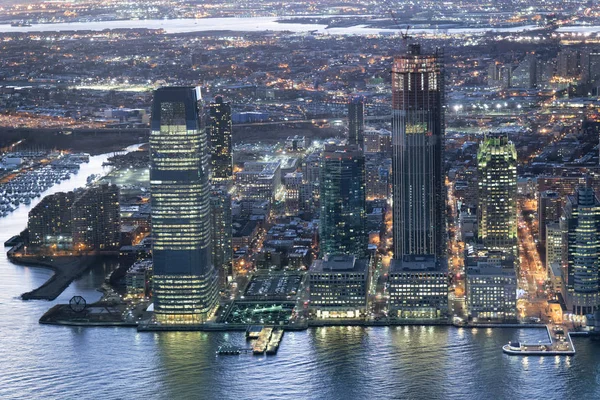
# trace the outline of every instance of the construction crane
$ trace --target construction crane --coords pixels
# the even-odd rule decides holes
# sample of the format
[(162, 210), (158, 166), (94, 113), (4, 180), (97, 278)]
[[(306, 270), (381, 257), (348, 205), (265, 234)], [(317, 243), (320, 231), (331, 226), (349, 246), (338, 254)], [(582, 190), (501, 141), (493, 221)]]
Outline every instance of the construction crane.
[(407, 24), (406, 31), (402, 32), (402, 30), (398, 21), (395, 15), (391, 9), (390, 11), (390, 15), (393, 21), (400, 32), (405, 48), (407, 40), (412, 39), (412, 36), (408, 35), (408, 32), (411, 27), (412, 26), (408, 25)]

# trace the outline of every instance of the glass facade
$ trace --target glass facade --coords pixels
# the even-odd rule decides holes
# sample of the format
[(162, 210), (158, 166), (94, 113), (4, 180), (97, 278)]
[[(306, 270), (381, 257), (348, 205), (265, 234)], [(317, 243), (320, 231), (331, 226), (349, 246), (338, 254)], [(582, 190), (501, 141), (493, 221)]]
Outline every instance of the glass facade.
[(320, 253), (322, 257), (328, 254), (337, 255), (353, 255), (360, 259), (366, 257), (368, 246), (368, 236), (366, 230), (366, 210), (364, 168), (364, 155), (358, 146), (339, 147), (335, 146), (327, 146), (323, 153), (321, 162), (320, 193), (321, 212), (320, 221)]
[(443, 115), (443, 56), (441, 52), (426, 55), (422, 54), (418, 45), (412, 45), (408, 53), (394, 59), (392, 71), (392, 102), (393, 214), (394, 256), (399, 259), (404, 255), (434, 255), (441, 258), (445, 253), (445, 204), (446, 198), (444, 182), (443, 155), (444, 122)]
[(486, 137), (480, 145), (477, 155), (478, 171), (478, 183), (479, 187), (478, 198), (479, 237), (488, 249), (509, 251), (516, 255), (517, 251), (517, 156), (514, 144), (505, 136)]
[(591, 187), (583, 187), (578, 189), (577, 194), (568, 198), (565, 210), (565, 221), (567, 225), (567, 269), (568, 273), (567, 280), (567, 288), (573, 314), (584, 315), (593, 313), (597, 310), (600, 303), (599, 271), (600, 241), (600, 202)]
[(364, 98), (361, 96), (354, 96), (350, 98), (348, 105), (348, 120), (349, 134), (348, 143), (351, 145), (357, 145), (364, 150)]
[(155, 318), (157, 322), (168, 324), (191, 324), (204, 322), (210, 317), (217, 303), (217, 275), (211, 259), (211, 229), (208, 175), (209, 155), (199, 88), (185, 87), (168, 87), (155, 90), (152, 108), (152, 120), (150, 142), (151, 162), (150, 177), (151, 183), (153, 251), (154, 269), (153, 289)]

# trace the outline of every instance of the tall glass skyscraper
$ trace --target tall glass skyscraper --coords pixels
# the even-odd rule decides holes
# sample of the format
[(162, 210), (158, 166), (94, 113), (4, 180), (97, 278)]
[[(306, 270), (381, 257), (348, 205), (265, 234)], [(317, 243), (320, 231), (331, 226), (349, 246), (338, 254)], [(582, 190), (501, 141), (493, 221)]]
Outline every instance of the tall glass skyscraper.
[(514, 144), (504, 135), (486, 137), (480, 145), (477, 154), (478, 186), (478, 203), (479, 237), (487, 249), (508, 251), (517, 256), (517, 154)]
[(364, 98), (361, 96), (353, 96), (349, 98), (348, 107), (348, 118), (349, 136), (348, 143), (351, 145), (359, 145), (364, 151)]
[(600, 251), (600, 202), (591, 187), (580, 187), (574, 196), (568, 196), (565, 208), (565, 230), (567, 234), (567, 275), (568, 304), (573, 314), (582, 316), (587, 314), (591, 314), (598, 310), (600, 305), (600, 284), (599, 279), (600, 263), (599, 259)]
[(229, 102), (224, 102), (223, 97), (217, 96), (214, 101), (209, 104), (209, 115), (207, 127), (210, 148), (211, 162), (211, 181), (214, 183), (232, 182), (233, 177), (232, 166), (232, 123), (231, 106)]
[(407, 53), (394, 59), (392, 71), (392, 90), (393, 204), (393, 215), (394, 255), (398, 260), (405, 256), (422, 255), (432, 255), (439, 257), (445, 254), (445, 204), (446, 194), (444, 182), (443, 155), (444, 138), (443, 81), (443, 59), (440, 49), (434, 54), (421, 54), (420, 45), (411, 45)]
[(321, 184), (320, 193), (321, 210), (320, 223), (320, 255), (353, 255), (360, 259), (366, 257), (368, 248), (368, 239), (366, 229), (366, 223), (364, 165), (364, 155), (361, 149), (355, 145), (347, 146), (326, 146), (322, 156), (320, 172), (320, 180)]
[(166, 87), (155, 90), (152, 108), (150, 147), (150, 185), (151, 191), (154, 274), (153, 281), (154, 313), (157, 322), (163, 324), (194, 324), (201, 323), (211, 316), (217, 304), (217, 275), (211, 260), (211, 229), (208, 175), (209, 157), (200, 89), (191, 87)]

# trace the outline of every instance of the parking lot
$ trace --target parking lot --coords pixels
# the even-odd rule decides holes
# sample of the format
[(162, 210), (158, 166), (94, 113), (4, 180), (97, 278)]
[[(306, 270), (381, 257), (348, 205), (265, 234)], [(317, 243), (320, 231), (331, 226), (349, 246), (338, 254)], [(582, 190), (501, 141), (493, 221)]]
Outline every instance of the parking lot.
[(245, 299), (285, 299), (290, 300), (294, 298), (298, 292), (298, 288), (302, 279), (302, 274), (298, 273), (287, 273), (289, 272), (277, 273), (271, 272), (267, 274), (258, 274), (253, 276), (245, 291), (244, 296)]

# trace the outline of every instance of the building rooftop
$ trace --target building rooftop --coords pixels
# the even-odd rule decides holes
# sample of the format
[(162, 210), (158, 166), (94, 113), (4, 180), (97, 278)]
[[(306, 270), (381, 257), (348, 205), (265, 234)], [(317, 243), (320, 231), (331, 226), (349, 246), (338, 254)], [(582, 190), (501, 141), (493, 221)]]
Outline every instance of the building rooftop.
[(334, 256), (325, 256), (325, 258), (317, 260), (313, 263), (310, 269), (311, 272), (322, 272), (326, 273), (339, 272), (352, 272), (363, 273), (367, 271), (368, 265), (368, 259), (357, 259), (353, 256), (343, 255), (336, 255)]
[(390, 266), (390, 273), (394, 272), (411, 271), (422, 271), (443, 272), (447, 271), (447, 261), (438, 259), (433, 255), (406, 255), (401, 259), (393, 259)]

